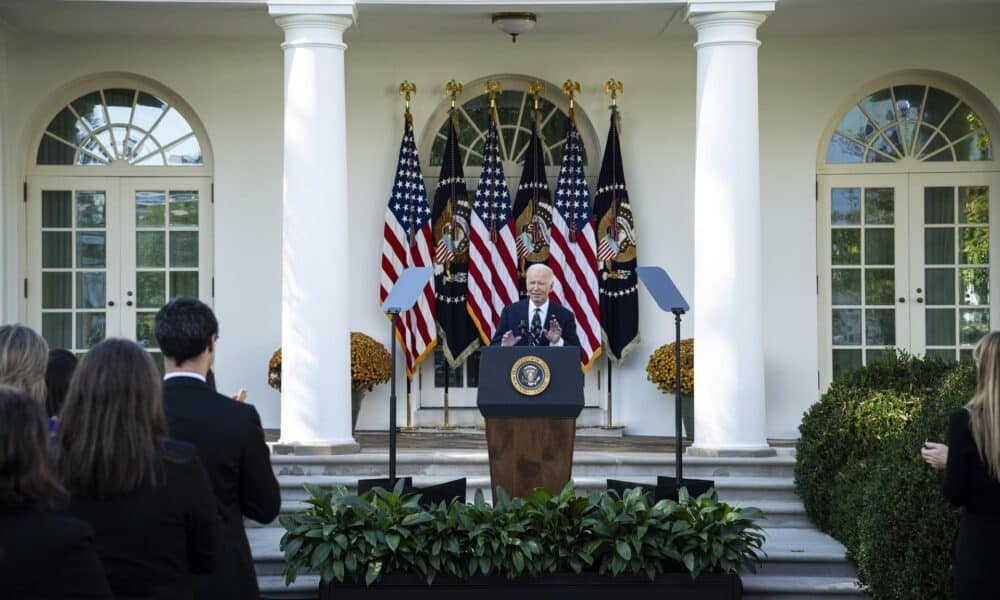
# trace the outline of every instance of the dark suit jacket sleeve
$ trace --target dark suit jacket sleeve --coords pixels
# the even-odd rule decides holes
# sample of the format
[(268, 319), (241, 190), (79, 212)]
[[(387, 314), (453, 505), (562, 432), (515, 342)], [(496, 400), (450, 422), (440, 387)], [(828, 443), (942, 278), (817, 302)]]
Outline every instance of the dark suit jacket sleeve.
[(247, 424), (241, 461), (239, 490), (241, 511), (246, 516), (262, 524), (269, 523), (275, 519), (280, 509), (280, 489), (270, 462), (270, 453), (266, 443), (259, 415), (253, 406), (246, 405), (250, 412), (249, 420)]
[(580, 346), (580, 342), (577, 331), (574, 313), (569, 308), (563, 307), (566, 315), (566, 320), (564, 324), (561, 324), (562, 330), (563, 346)]
[(491, 341), (491, 345), (496, 345), (500, 344), (503, 336), (506, 332), (513, 329), (512, 323), (509, 322), (512, 305), (509, 305), (503, 308), (497, 328)]
[(63, 520), (71, 529), (69, 535), (72, 540), (61, 558), (52, 557), (56, 562), (50, 574), (65, 583), (67, 593), (72, 590), (72, 598), (100, 600), (114, 600), (101, 560), (94, 545), (93, 532), (89, 525), (75, 519), (67, 519)]
[(948, 430), (948, 453), (946, 466), (941, 482), (943, 495), (953, 504), (960, 506), (966, 504), (969, 499), (969, 492), (972, 473), (978, 454), (970, 429), (969, 413), (966, 409), (961, 408), (950, 415)]
[(187, 473), (184, 489), (185, 495), (185, 527), (188, 565), (192, 573), (202, 574), (212, 572), (220, 561), (222, 550), (222, 525), (215, 495), (204, 467), (196, 455), (185, 465)]

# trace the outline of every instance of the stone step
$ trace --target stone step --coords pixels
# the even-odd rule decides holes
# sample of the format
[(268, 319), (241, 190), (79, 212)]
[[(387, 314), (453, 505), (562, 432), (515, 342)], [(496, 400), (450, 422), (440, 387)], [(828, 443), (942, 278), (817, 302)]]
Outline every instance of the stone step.
[[(579, 451), (574, 454), (573, 474), (579, 477), (625, 478), (655, 474), (670, 476), (675, 472), (675, 459), (672, 453)], [(346, 455), (320, 456), (272, 456), (271, 461), (276, 475), (352, 475), (356, 477), (371, 477), (385, 474), (388, 469), (388, 453), (380, 450)], [(466, 476), (489, 475), (488, 456), (486, 450), (430, 450), (400, 452), (397, 456), (397, 473), (402, 476), (440, 476), (446, 478)], [(770, 457), (683, 457), (684, 476), (696, 478), (727, 477), (793, 477), (795, 457), (787, 452)]]
[(777, 576), (759, 574), (742, 576), (744, 591), (743, 598), (750, 600), (812, 600), (829, 598), (839, 600), (857, 599), (855, 600), (870, 599), (869, 595), (859, 588), (855, 577), (794, 576)]
[[(714, 482), (720, 498), (726, 502), (747, 505), (766, 500), (794, 502), (798, 500), (792, 479), (780, 477), (715, 477)], [(283, 500), (303, 500), (309, 497), (303, 486), (308, 483), (325, 487), (342, 485), (352, 492), (356, 489), (358, 476), (350, 475), (282, 475), (278, 477)], [(573, 480), (578, 490), (584, 492), (606, 489), (607, 477), (599, 476), (575, 476)], [(467, 476), (467, 486), (469, 499), (473, 498), (476, 489), (482, 489), (486, 499), (491, 500), (489, 475)], [(414, 476), (414, 484), (418, 486), (441, 483), (451, 478), (439, 476)], [(655, 484), (656, 476), (644, 475), (629, 477), (628, 481), (647, 484)]]

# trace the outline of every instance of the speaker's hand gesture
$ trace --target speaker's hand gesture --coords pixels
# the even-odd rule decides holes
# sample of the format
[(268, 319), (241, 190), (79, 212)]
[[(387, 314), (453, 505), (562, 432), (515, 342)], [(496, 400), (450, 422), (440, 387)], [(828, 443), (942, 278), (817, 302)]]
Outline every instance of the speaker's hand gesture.
[(554, 316), (550, 320), (548, 329), (546, 329), (544, 333), (550, 344), (557, 343), (561, 339), (562, 331), (561, 327)]

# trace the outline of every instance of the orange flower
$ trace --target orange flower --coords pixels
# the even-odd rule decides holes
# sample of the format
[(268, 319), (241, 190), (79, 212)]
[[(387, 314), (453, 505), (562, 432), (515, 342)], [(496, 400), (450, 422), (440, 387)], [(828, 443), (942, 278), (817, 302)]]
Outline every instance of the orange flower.
[[(675, 343), (670, 343), (657, 348), (650, 357), (646, 368), (648, 380), (654, 382), (661, 391), (668, 394), (675, 394), (676, 388)], [(688, 395), (693, 394), (693, 373), (694, 343), (693, 338), (681, 339), (681, 395)]]
[[(391, 356), (386, 348), (382, 344), (370, 337), (360, 332), (351, 332), (351, 381), (353, 391), (359, 391), (363, 390), (370, 391), (375, 385), (388, 381), (391, 376)], [(281, 390), (282, 351), (280, 347), (273, 353), (268, 366), (268, 385), (274, 389)]]

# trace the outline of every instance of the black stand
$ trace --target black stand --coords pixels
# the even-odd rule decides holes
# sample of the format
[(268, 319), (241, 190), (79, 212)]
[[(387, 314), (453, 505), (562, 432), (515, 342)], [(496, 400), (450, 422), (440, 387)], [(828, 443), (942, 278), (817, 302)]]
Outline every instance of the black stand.
[(620, 495), (625, 489), (639, 487), (655, 501), (666, 499), (678, 500), (680, 487), (686, 488), (690, 496), (697, 497), (714, 487), (714, 480), (683, 479), (683, 408), (681, 394), (681, 316), (689, 310), (689, 306), (664, 270), (658, 267), (637, 267), (637, 274), (660, 308), (665, 311), (674, 313), (675, 319), (675, 478), (659, 476), (656, 485), (643, 484), (609, 479), (607, 485), (609, 490), (616, 490)]
[[(412, 307), (433, 273), (433, 267), (412, 267), (403, 270), (383, 304), (385, 315), (390, 316), (391, 360), (391, 376), (389, 404), (389, 453), (388, 478), (362, 479), (358, 481), (358, 495), (376, 487), (393, 491), (398, 481), (396, 474), (397, 453), (396, 384), (396, 326), (399, 315)], [(412, 477), (403, 477), (403, 491), (404, 495), (421, 494), (421, 504), (425, 505), (458, 498), (463, 502), (466, 497), (466, 479), (462, 478), (423, 488), (417, 488), (412, 485)]]

